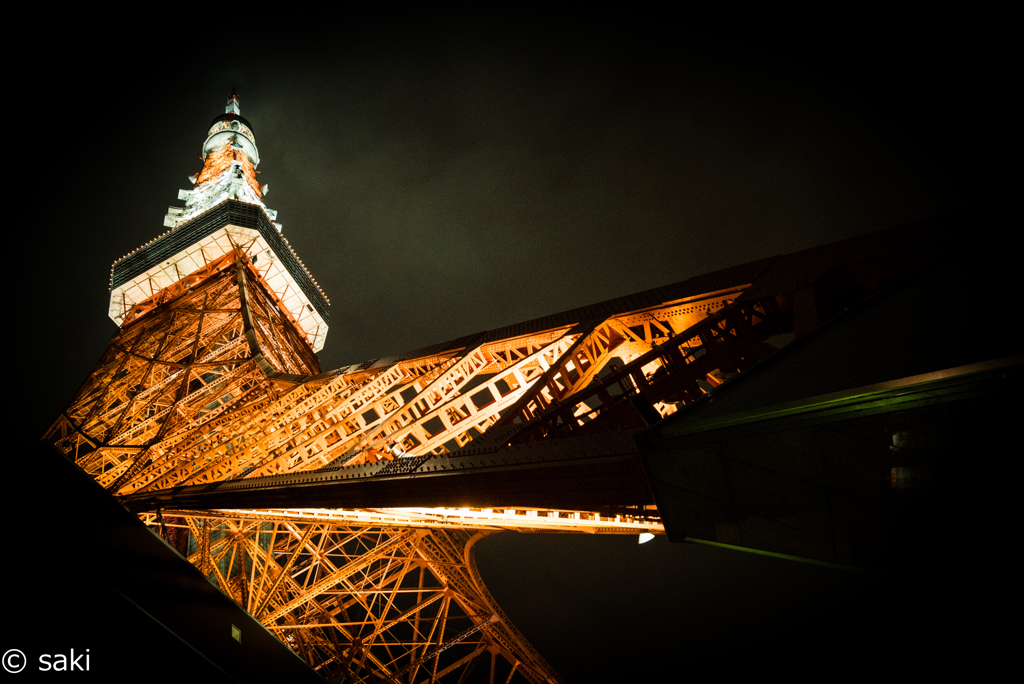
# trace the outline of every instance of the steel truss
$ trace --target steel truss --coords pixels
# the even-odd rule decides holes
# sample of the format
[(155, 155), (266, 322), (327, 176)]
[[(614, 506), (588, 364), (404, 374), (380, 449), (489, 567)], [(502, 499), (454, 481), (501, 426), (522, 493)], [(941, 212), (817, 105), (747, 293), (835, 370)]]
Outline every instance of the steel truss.
[(189, 560), (253, 616), (327, 676), (344, 676), (351, 681), (388, 681), (419, 682), (463, 675), (481, 660), (500, 656), (530, 681), (559, 681), (557, 676), (503, 614), (488, 593), (472, 560), (472, 545), (489, 532), (454, 529), (430, 531), (408, 527), (309, 523), (280, 513), (241, 518), (192, 511), (183, 517), (164, 516), (164, 527), (177, 526), (189, 529)]
[[(197, 274), (135, 306), (93, 372), (44, 437), (112, 493), (133, 500), (182, 488), (320, 472), (416, 473), (431, 458), (449, 458), (460, 467), (474, 463), (456, 458), (472, 444), (478, 453), (509, 453), (514, 466), (516, 445), (585, 433), (632, 429), (670, 413), (771, 352), (764, 340), (792, 326), (783, 300), (742, 300), (744, 285), (571, 322), (496, 340), (484, 335), (447, 348), (324, 374), (293, 316), (262, 282), (260, 273), (238, 244), (233, 252), (211, 262)], [(166, 504), (141, 516), (224, 591), (322, 673), (360, 681), (461, 681), (480, 660), (502, 656), (510, 680), (561, 681), (490, 598), (472, 560), (472, 545), (483, 536), (505, 528), (631, 534), (663, 531), (653, 506), (613, 511), (536, 507), (356, 510), (261, 509), (199, 510)]]

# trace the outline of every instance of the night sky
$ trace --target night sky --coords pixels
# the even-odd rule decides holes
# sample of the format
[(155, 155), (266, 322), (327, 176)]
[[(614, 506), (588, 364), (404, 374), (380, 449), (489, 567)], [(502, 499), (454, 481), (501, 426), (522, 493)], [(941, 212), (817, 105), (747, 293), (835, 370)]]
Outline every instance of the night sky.
[[(201, 166), (200, 148), (232, 85), (240, 92), (243, 116), (252, 123), (261, 157), (260, 179), (288, 239), (331, 301), (330, 333), (319, 359), (327, 370), (681, 280), (712, 270), (946, 213), (973, 202), (961, 96), (970, 66), (939, 32), (827, 30), (816, 36), (682, 30), (667, 17), (619, 18), (589, 25), (557, 25), (525, 17), (420, 17), (400, 22), (380, 14), (313, 31), (276, 26), (233, 42), (226, 26), (208, 37), (179, 38), (189, 28), (63, 41), (68, 72), (19, 80), (19, 108), (28, 126), (14, 141), (16, 178), (7, 186), (27, 188), (14, 228), (22, 245), (23, 291), (14, 295), (16, 322), (37, 363), (18, 368), (26, 436), (39, 436), (86, 376), (116, 329), (106, 317), (110, 263), (163, 232), (162, 217)], [(695, 662), (719, 655), (743, 664), (753, 635), (806, 621), (849, 600), (868, 580), (840, 571), (704, 547), (670, 545), (664, 538), (640, 547), (634, 539), (502, 534), (478, 545), (480, 570), (508, 614), (568, 681), (588, 681), (598, 673), (647, 672), (635, 648), (659, 662)]]

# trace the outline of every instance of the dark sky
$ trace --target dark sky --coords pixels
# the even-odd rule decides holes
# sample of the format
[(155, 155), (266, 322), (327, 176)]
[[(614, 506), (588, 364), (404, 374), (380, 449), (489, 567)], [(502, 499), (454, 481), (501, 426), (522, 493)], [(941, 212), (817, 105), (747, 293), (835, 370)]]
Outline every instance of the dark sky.
[[(21, 369), (27, 434), (40, 435), (97, 361), (115, 328), (106, 316), (110, 263), (164, 231), (162, 217), (199, 167), (201, 145), (230, 88), (236, 86), (261, 153), (260, 178), (290, 242), (331, 300), (331, 330), (320, 359), (325, 370), (661, 285), (713, 270), (944, 213), (972, 202), (964, 108), (970, 64), (941, 32), (894, 28), (888, 33), (833, 23), (816, 35), (686, 30), (667, 17), (625, 17), (588, 25), (543, 23), (535, 17), (395, 17), (364, 16), (314, 30), (274, 26), (267, 31), (222, 28), (205, 37), (183, 38), (157, 30), (61, 42), (67, 71), (20, 80), (18, 101), (30, 126), (15, 137), (17, 180), (29, 192), (15, 228), (24, 250), (26, 337), (39, 364)], [(722, 652), (722, 643), (779, 621), (802, 619), (848, 589), (850, 576), (836, 571), (701, 547), (673, 546), (663, 539), (638, 548), (634, 539), (505, 535), (480, 544), (480, 565), (493, 590), (527, 634), (571, 682), (587, 680), (586, 660), (608, 673), (634, 658), (626, 644), (653, 643), (663, 659)]]

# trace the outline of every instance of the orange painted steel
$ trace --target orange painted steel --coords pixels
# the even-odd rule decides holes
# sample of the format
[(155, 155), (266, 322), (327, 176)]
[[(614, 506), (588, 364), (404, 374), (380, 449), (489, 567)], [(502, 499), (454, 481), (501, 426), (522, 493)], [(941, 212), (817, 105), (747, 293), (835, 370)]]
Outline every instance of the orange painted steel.
[[(749, 280), (731, 271), (710, 286), (665, 288), (390, 359), (324, 373), (304, 334), (238, 244), (233, 251), (134, 305), (94, 370), (43, 437), (115, 496), (149, 495), (174, 488), (315, 472), (327, 466), (349, 472), (380, 466), (394, 474), (425, 456), (442, 456), (479, 444), (498, 451), (509, 445), (599, 430), (632, 429), (676, 411), (771, 351), (764, 339), (792, 325), (783, 299), (742, 300)], [(559, 682), (558, 675), (519, 633), (489, 595), (473, 562), (472, 547), (480, 537), (506, 528), (632, 534), (641, 529), (663, 532), (654, 506), (637, 506), (631, 515), (608, 517), (607, 510), (538, 510), (524, 504), (520, 509), (341, 511), (205, 511), (186, 509), (142, 513), (143, 520), (177, 547), (207, 577), (325, 676), (358, 681), (456, 681), (487, 654), (503, 656), (510, 681)], [(251, 159), (228, 144), (208, 155), (195, 187), (211, 182), (238, 161), (247, 184), (261, 197)]]
[(248, 156), (241, 150), (233, 148), (229, 143), (216, 150), (209, 153), (204, 161), (204, 165), (196, 180), (195, 187), (198, 187), (219, 177), (236, 162), (240, 163), (244, 179), (251, 189), (256, 193), (257, 197), (262, 198), (262, 189), (256, 178), (257, 171)]

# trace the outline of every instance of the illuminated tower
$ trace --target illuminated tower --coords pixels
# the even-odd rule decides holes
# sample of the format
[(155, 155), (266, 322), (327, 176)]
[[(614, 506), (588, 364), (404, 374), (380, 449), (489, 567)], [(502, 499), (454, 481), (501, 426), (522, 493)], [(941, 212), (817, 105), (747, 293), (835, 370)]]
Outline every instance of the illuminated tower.
[[(44, 437), (115, 496), (278, 473), (306, 472), (337, 461), (370, 464), (403, 454), (402, 441), (380, 440), (355, 448), (379, 422), (368, 417), (376, 409), (381, 419), (409, 399), (451, 395), (455, 385), (488, 366), (514, 367), (523, 385), (569, 344), (555, 335), (465, 357), (449, 350), (378, 369), (347, 369), (321, 374), (316, 353), (323, 346), (328, 326), (328, 301), (282, 234), (276, 214), (262, 202), (268, 188), (257, 181), (259, 154), (253, 127), (241, 114), (237, 94), (231, 93), (224, 114), (214, 119), (202, 148), (203, 168), (178, 195), (185, 207), (171, 207), (165, 219), (166, 232), (113, 263), (109, 315), (120, 326), (104, 356)], [(178, 511), (165, 509), (143, 516), (218, 586), (324, 675), (415, 678), (455, 676), (484, 657), (505, 676), (557, 682), (557, 675), (511, 625), (487, 593), (473, 564), (471, 548), (501, 514), (468, 514), (469, 522), (427, 509), (403, 512), (328, 510)], [(620, 518), (608, 522), (609, 531), (633, 534), (659, 525)], [(540, 519), (534, 517), (521, 528), (575, 529), (580, 520)]]
[[(835, 484), (784, 462), (792, 450), (768, 464), (756, 438), (729, 447), (729, 456), (707, 456), (726, 425), (768, 425), (779, 416), (831, 415), (837, 390), (851, 392), (851, 403), (893, 388), (852, 391), (852, 380), (794, 382), (825, 354), (804, 343), (813, 361), (784, 365), (768, 394), (781, 406), (681, 424), (678, 419), (744, 404), (698, 400), (729, 395), (732, 381), (794, 338), (805, 338), (865, 297), (938, 252), (944, 233), (926, 225), (763, 259), (642, 292), (322, 373), (316, 355), (327, 335), (329, 302), (289, 245), (256, 177), (260, 161), (253, 126), (243, 118), (234, 92), (223, 114), (213, 121), (202, 148), (203, 168), (164, 219), (168, 231), (113, 264), (109, 315), (120, 328), (87, 380), (44, 437), (188, 558), (206, 577), (321, 673), (354, 681), (461, 681), (481, 659), (488, 659), (492, 681), (561, 681), (491, 599), (474, 564), (472, 548), (482, 536), (504, 529), (634, 535), (669, 531), (671, 538), (750, 547), (846, 565), (877, 544), (877, 529), (848, 544), (835, 530), (865, 517), (824, 503)], [(830, 368), (855, 368), (857, 359), (870, 359), (859, 337), (847, 331), (848, 351)], [(807, 386), (832, 401), (795, 403), (776, 389)], [(946, 367), (900, 362), (907, 376)], [(895, 325), (879, 317), (873, 328), (888, 333)], [(683, 455), (700, 467), (677, 468)]]

